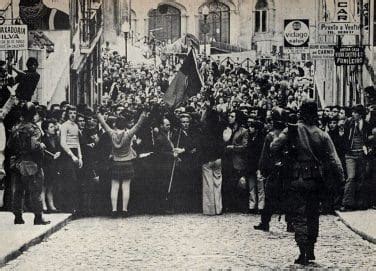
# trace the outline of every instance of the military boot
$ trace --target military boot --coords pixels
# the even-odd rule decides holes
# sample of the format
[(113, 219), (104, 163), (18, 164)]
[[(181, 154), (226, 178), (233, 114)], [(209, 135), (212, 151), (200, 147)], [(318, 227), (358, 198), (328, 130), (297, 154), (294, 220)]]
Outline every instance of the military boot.
[(47, 221), (43, 219), (42, 214), (35, 214), (34, 223), (34, 225), (45, 225), (50, 224), (50, 221)]
[(25, 221), (23, 219), (22, 214), (15, 214), (14, 224), (25, 224)]
[(315, 260), (314, 249), (314, 244), (311, 244), (307, 245), (307, 247), (306, 256), (308, 261), (311, 260)]

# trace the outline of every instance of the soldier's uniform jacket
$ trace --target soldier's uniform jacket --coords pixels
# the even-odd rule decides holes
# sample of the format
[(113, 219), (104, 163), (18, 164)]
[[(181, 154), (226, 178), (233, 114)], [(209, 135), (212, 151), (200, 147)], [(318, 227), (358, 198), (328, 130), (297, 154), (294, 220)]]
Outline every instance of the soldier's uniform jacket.
[[(333, 143), (329, 135), (316, 126), (310, 126), (303, 123), (299, 122), (295, 128), (287, 128), (271, 143), (270, 148), (271, 152), (279, 152), (287, 144), (288, 140), (293, 141), (296, 147), (295, 154), (295, 159), (292, 166), (292, 180), (296, 180), (295, 185), (301, 186), (308, 189), (317, 188), (317, 183), (314, 181), (320, 179), (322, 180), (326, 178), (322, 174), (322, 167), (328, 167), (334, 175), (341, 181), (343, 181), (344, 177), (343, 169)], [(295, 133), (291, 131), (295, 129)]]
[(26, 176), (30, 176), (36, 174), (40, 167), (42, 162), (43, 156), (43, 151), (40, 144), (42, 135), (40, 129), (37, 125), (30, 122), (21, 122), (12, 129), (11, 136), (8, 145), (12, 152), (13, 158), (11, 163), (11, 167), (18, 170), (22, 175)]

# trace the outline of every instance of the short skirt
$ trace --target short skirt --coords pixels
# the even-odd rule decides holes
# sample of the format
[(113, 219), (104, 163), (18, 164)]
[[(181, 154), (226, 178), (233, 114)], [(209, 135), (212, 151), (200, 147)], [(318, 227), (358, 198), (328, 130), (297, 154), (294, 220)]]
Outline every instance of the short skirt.
[(135, 174), (134, 165), (133, 166), (133, 161), (113, 161), (112, 164), (110, 171), (110, 174), (111, 180), (124, 180), (133, 179)]

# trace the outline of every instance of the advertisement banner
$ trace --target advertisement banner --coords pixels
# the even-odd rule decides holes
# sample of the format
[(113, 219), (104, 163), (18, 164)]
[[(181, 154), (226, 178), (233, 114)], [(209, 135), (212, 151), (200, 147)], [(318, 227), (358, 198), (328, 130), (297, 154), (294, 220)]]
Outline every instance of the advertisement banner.
[[(41, 31), (48, 30), (70, 30), (69, 9), (69, 3), (72, 1), (63, 0), (13, 0), (12, 8), (16, 14), (18, 13), (22, 23), (27, 25), (29, 30), (37, 30)], [(72, 2), (72, 7), (75, 7), (74, 3)]]
[(349, 65), (362, 65), (364, 62), (365, 53), (364, 52), (364, 47), (355, 46), (349, 47), (351, 46), (347, 47), (337, 47), (336, 46), (334, 55), (335, 63), (336, 66)]
[(323, 59), (333, 59), (334, 57), (335, 50), (333, 45), (317, 44), (313, 44), (315, 45), (310, 45), (309, 50), (311, 59), (318, 59), (316, 60)]
[(334, 17), (333, 21), (338, 22), (350, 22), (352, 18), (350, 8), (349, 0), (335, 0), (335, 10)]
[(360, 27), (359, 23), (347, 22), (321, 22), (318, 29), (319, 31), (319, 35), (360, 35)]
[(27, 50), (28, 48), (28, 30), (26, 25), (1, 25), (0, 28), (0, 50)]
[(286, 19), (288, 20), (284, 20), (284, 47), (287, 48), (291, 48), (308, 47), (310, 34), (309, 24), (309, 20), (307, 19)]

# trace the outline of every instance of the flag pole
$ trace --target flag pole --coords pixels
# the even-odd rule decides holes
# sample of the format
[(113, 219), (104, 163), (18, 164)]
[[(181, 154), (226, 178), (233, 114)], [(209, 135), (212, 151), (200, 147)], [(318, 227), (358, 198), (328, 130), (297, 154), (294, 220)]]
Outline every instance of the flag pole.
[[(171, 173), (169, 185), (168, 190), (166, 197), (166, 202), (168, 199), (168, 197), (171, 191), (173, 179), (174, 177), (174, 175), (176, 164), (177, 159), (174, 158), (174, 160)], [(177, 144), (176, 148), (180, 147), (179, 146), (181, 135), (181, 133), (182, 129), (180, 128), (178, 137)]]

